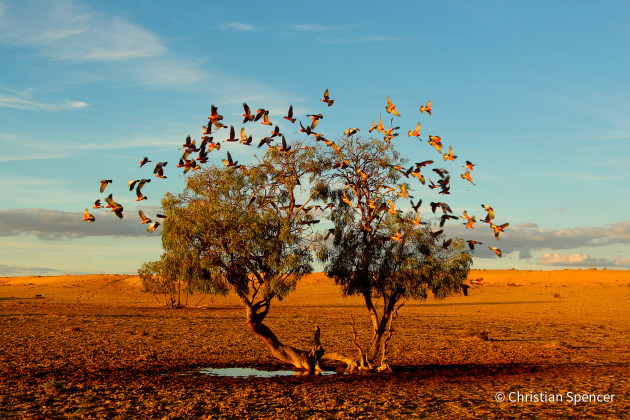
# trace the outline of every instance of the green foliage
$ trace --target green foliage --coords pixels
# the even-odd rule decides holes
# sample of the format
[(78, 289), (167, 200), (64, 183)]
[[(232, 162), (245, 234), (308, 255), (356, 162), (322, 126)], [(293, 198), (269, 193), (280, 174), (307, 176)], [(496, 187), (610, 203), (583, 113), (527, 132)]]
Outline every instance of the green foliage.
[(250, 304), (256, 299), (267, 302), (276, 297), (281, 299), (294, 289), (299, 278), (312, 271), (312, 257), (305, 236), (311, 216), (300, 209), (301, 205), (296, 202), (297, 179), (304, 174), (315, 174), (318, 168), (309, 157), (311, 153), (307, 148), (290, 152), (269, 151), (259, 164), (241, 170), (208, 165), (188, 178), (186, 189), (179, 195), (167, 195), (161, 203), (167, 216), (163, 225), (162, 241), (165, 252), (164, 260), (171, 261), (175, 274), (196, 290), (224, 295), (231, 289)]
[[(417, 214), (412, 212), (404, 215), (394, 207), (401, 196), (400, 169), (405, 164), (392, 144), (382, 139), (366, 139), (350, 137), (342, 140), (339, 153), (324, 152), (332, 169), (334, 162), (347, 162), (346, 166), (338, 166), (328, 177), (329, 183), (338, 187), (328, 192), (329, 198), (337, 204), (330, 217), (334, 227), (332, 244), (324, 239), (329, 235), (320, 235), (317, 256), (325, 265), (325, 272), (341, 285), (345, 295), (360, 294), (378, 297), (425, 299), (429, 291), (439, 298), (459, 292), (473, 260), (465, 249), (463, 240), (457, 239), (447, 248), (442, 248), (443, 234), (431, 235), (431, 230), (426, 225), (414, 224)], [(390, 239), (399, 235), (400, 241)], [(344, 198), (350, 200), (351, 206), (345, 202)]]

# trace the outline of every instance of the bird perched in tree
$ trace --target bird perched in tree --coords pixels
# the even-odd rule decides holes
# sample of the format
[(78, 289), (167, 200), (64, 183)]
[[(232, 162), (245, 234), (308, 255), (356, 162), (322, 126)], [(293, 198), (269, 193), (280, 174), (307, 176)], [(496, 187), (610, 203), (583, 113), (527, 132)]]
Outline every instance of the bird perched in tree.
[(114, 182), (110, 179), (108, 180), (106, 179), (102, 179), (100, 182), (100, 192), (103, 193), (108, 184)]
[(323, 96), (323, 99), (320, 100), (328, 104), (328, 106), (332, 106), (334, 102), (334, 100), (331, 100), (329, 97), (329, 89), (326, 89)]

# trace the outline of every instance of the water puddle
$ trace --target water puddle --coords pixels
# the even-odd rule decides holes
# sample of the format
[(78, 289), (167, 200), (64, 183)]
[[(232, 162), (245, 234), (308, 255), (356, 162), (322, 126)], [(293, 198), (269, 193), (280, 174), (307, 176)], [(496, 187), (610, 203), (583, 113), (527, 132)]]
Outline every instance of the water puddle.
[[(199, 370), (199, 373), (212, 376), (236, 378), (245, 377), (254, 377), (265, 378), (281, 376), (308, 376), (309, 372), (289, 370), (279, 370), (271, 371), (252, 368), (204, 368)], [(323, 371), (318, 374), (326, 375), (337, 374), (334, 371)]]

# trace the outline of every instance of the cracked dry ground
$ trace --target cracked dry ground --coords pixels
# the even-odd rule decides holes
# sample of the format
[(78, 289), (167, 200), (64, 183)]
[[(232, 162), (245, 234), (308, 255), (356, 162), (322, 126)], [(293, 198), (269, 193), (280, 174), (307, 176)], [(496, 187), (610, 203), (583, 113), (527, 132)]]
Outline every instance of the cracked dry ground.
[[(390, 359), (397, 371), (389, 374), (339, 374), (306, 377), (246, 378), (219, 378), (198, 373), (204, 367), (247, 366), (270, 369), (283, 369), (243, 323), (243, 311), (234, 298), (204, 300), (201, 307), (177, 310), (158, 308), (152, 295), (140, 292), (136, 281), (126, 276), (67, 277), (55, 283), (50, 278), (2, 279), (0, 293), (0, 418), (425, 418), (626, 418), (630, 410), (629, 374), (630, 338), (629, 314), (630, 280), (627, 272), (601, 277), (602, 271), (554, 275), (538, 272), (475, 272), (470, 277), (485, 277), (484, 286), (474, 286), (468, 299), (460, 296), (438, 301), (408, 302), (397, 321)], [(369, 338), (360, 300), (339, 298), (336, 287), (320, 275), (308, 278), (295, 293), (271, 309), (268, 325), (286, 342), (302, 348), (310, 347), (315, 323), (321, 327), (324, 347), (352, 355), (349, 308), (355, 316), (360, 339)], [(563, 402), (495, 402), (496, 392), (562, 394)], [(614, 394), (612, 403), (570, 403), (565, 393)], [(44, 294), (42, 299), (30, 298), (36, 294)]]

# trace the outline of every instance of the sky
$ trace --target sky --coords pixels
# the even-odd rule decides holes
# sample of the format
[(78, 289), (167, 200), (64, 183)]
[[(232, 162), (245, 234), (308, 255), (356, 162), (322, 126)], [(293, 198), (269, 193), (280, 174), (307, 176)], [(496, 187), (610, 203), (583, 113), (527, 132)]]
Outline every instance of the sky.
[[(135, 273), (142, 263), (158, 259), (161, 253), (160, 230), (149, 234), (135, 213), (141, 208), (152, 218), (165, 192), (181, 193), (186, 179), (175, 167), (186, 135), (199, 139), (213, 103), (229, 123), (241, 128), (242, 103), (269, 109), (271, 118), (289, 138), (305, 138), (283, 118), (291, 104), (297, 117), (306, 123), (306, 114), (325, 114), (317, 129), (331, 139), (339, 138), (347, 127), (358, 127), (364, 135), (381, 113), (387, 126), (391, 116), (384, 109), (389, 95), (402, 116), (393, 122), (401, 128), (395, 146), (412, 161), (432, 159), (452, 172), (451, 196), (441, 196), (418, 183), (413, 184), (415, 199), (423, 198), (423, 214), (430, 218), (429, 201), (446, 201), (455, 212), (485, 217), (481, 204), (491, 205), (496, 213), (495, 223), (510, 223), (497, 242), (487, 225), (478, 224), (472, 232), (459, 223), (448, 224), (448, 235), (460, 235), (485, 243), (475, 251), (473, 269), (630, 269), (630, 26), (630, 1), (475, 1), (370, 3), (354, 1), (285, 2), (153, 1), (115, 2), (68, 0), (0, 0), (0, 276), (94, 273)], [(94, 201), (110, 193), (125, 206), (126, 217), (121, 221), (105, 210), (91, 210)], [(426, 141), (429, 135), (439, 135), (446, 148), (451, 145), (458, 160), (446, 163)], [(136, 203), (126, 181), (139, 178), (153, 178), (142, 190), (149, 200)], [(474, 186), (458, 177), (466, 159), (475, 163)], [(229, 145), (235, 159), (251, 159), (252, 147)], [(166, 179), (152, 177), (153, 164), (167, 160)], [(266, 135), (266, 126), (245, 126), (256, 139)], [(97, 219), (92, 225), (80, 220), (87, 206)], [(405, 135), (421, 121), (421, 141)], [(335, 104), (329, 108), (320, 100), (327, 87)], [(419, 106), (432, 100), (433, 115), (420, 114)], [(113, 179), (103, 195), (99, 192), (100, 179)], [(504, 253), (500, 259), (486, 246), (498, 246)], [(154, 162), (139, 169), (139, 162), (145, 155)], [(210, 157), (216, 162), (225, 157), (223, 149)]]

